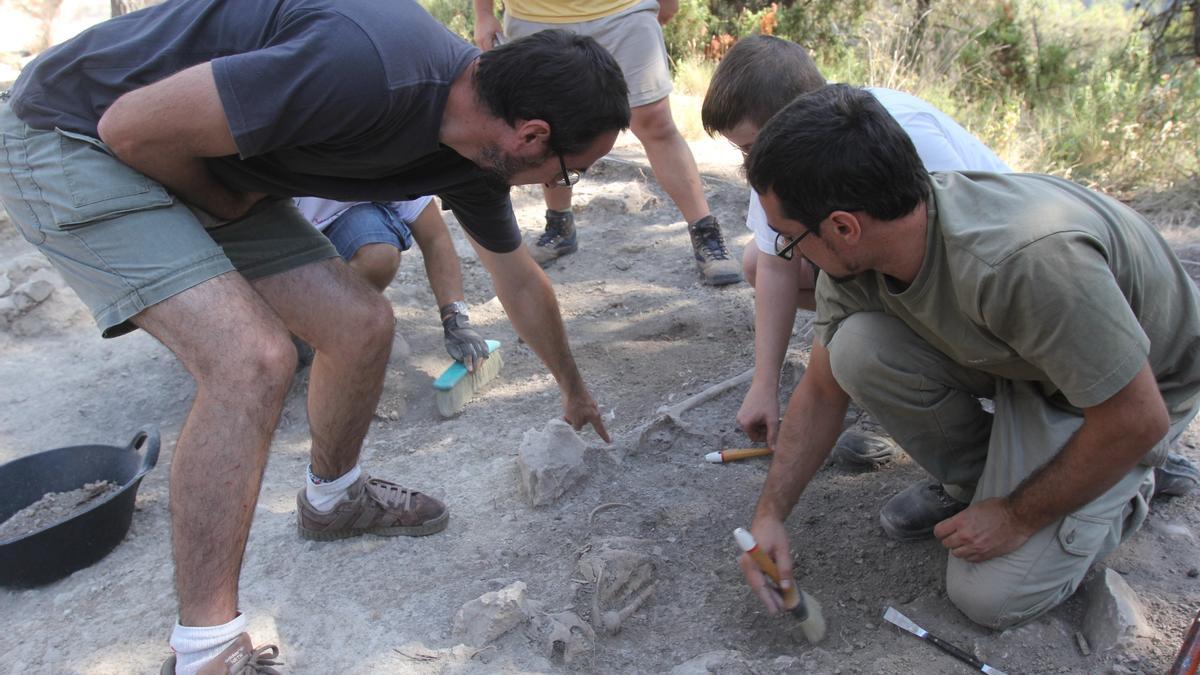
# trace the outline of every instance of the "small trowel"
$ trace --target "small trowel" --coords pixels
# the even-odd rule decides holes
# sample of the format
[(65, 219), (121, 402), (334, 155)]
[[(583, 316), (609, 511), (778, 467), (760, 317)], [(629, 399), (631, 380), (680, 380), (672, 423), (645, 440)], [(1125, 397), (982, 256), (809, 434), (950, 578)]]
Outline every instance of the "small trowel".
[(978, 671), (992, 675), (1006, 675), (1003, 671), (984, 663), (970, 653), (926, 631), (894, 608), (888, 606), (883, 618), (889, 622), (927, 642), (931, 643), (946, 653), (951, 655), (968, 664)]

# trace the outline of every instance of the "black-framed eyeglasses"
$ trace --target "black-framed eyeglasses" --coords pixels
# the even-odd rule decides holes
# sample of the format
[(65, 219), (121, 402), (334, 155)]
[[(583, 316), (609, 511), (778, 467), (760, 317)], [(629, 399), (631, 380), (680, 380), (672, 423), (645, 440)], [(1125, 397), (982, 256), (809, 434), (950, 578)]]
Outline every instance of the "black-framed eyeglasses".
[(564, 157), (561, 153), (557, 153), (559, 159), (562, 176), (555, 180), (555, 184), (560, 187), (571, 187), (577, 184), (581, 178), (582, 174), (580, 171), (567, 168)]
[(794, 248), (806, 237), (813, 231), (806, 228), (802, 234), (796, 237), (792, 237), (778, 232), (775, 241), (775, 255), (786, 260), (791, 260), (794, 255)]

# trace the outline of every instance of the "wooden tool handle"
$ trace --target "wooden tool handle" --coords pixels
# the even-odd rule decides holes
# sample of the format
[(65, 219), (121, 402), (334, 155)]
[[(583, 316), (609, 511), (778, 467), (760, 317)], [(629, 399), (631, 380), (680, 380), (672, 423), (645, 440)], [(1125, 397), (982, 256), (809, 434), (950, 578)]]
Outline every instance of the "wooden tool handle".
[(758, 457), (767, 456), (772, 454), (772, 449), (765, 447), (760, 448), (729, 448), (721, 451), (722, 462), (727, 462)]
[(1198, 612), (1185, 636), (1184, 640), (1177, 657), (1170, 671), (1170, 675), (1196, 675), (1200, 667), (1200, 612)]
[[(761, 570), (771, 578), (778, 587), (780, 583), (780, 575), (777, 567), (767, 554), (756, 544), (752, 549), (747, 552)], [(786, 589), (782, 589), (784, 606), (789, 611), (799, 605), (800, 597), (797, 589), (794, 583)]]

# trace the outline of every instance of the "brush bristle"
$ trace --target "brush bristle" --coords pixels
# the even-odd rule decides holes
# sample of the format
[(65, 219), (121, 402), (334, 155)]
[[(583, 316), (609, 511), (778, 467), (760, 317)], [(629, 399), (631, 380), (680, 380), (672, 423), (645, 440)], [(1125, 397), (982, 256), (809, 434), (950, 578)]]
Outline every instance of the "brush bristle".
[(503, 361), (500, 351), (496, 350), (492, 352), (475, 373), (469, 373), (459, 379), (450, 389), (437, 391), (435, 397), (438, 410), (443, 417), (451, 417), (461, 412), (469, 400), (479, 391), (498, 375), (503, 365)]
[(801, 602), (793, 612), (801, 608), (805, 609), (806, 617), (800, 621), (800, 626), (807, 640), (814, 645), (824, 638), (826, 631), (826, 626), (821, 605), (817, 600), (806, 592), (801, 591)]

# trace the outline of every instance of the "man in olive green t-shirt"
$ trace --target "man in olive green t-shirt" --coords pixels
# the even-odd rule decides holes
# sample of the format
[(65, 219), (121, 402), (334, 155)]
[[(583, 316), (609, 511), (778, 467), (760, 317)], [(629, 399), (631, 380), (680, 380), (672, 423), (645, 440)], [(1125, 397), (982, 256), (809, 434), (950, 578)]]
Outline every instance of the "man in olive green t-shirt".
[[(972, 620), (999, 629), (1034, 619), (1071, 595), (1089, 568), (1141, 525), (1155, 490), (1180, 495), (1196, 487), (1200, 474), (1190, 461), (1168, 450), (1196, 413), (1200, 385), (1200, 295), (1167, 244), (1142, 217), (1113, 199), (1050, 176), (976, 173), (926, 173), (907, 135), (868, 92), (843, 85), (830, 85), (791, 103), (762, 130), (747, 161), (748, 179), (759, 194), (770, 223), (823, 272), (817, 284), (817, 335), (806, 375), (789, 402), (751, 530), (791, 584), (791, 563), (783, 521), (832, 448), (851, 397), (871, 414), (933, 478), (893, 496), (880, 515), (886, 533), (904, 541), (936, 536), (950, 552), (946, 578), (949, 598)], [(745, 555), (740, 562), (750, 584), (769, 609), (778, 610), (780, 599)]]

